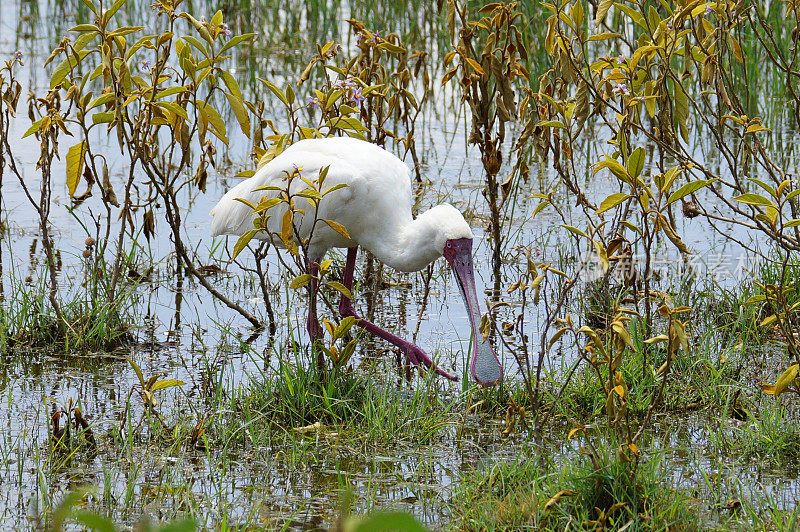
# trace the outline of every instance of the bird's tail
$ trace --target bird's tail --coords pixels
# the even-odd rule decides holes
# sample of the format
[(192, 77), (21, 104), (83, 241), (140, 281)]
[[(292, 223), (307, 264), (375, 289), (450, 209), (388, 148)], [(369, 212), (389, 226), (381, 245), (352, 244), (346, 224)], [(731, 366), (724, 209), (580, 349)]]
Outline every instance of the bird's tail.
[(236, 200), (236, 198), (245, 196), (238, 185), (228, 192), (209, 213), (213, 218), (211, 226), (211, 237), (226, 234), (240, 235), (254, 227), (252, 222), (254, 215), (253, 211), (248, 205)]

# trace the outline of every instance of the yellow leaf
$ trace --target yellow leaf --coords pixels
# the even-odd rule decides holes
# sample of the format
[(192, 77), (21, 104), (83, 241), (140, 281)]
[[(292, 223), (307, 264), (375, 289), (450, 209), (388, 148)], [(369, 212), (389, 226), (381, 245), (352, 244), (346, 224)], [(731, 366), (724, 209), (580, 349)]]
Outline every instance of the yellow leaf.
[(599, 26), (614, 3), (613, 0), (602, 0), (599, 4), (596, 11), (595, 24), (597, 26)]
[(777, 316), (773, 314), (764, 319), (760, 324), (761, 327), (766, 327), (776, 322), (777, 320)]
[(596, 214), (599, 214), (613, 208), (621, 203), (631, 197), (629, 194), (621, 193), (614, 193), (605, 198), (602, 202)]
[(287, 209), (283, 216), (282, 224), (281, 239), (285, 246), (288, 248), (290, 244), (293, 240), (293, 212), (291, 209)]
[(557, 342), (566, 331), (571, 329), (570, 328), (566, 326), (561, 328), (555, 333), (551, 339), (548, 344), (548, 350)]
[(544, 510), (549, 510), (558, 503), (560, 499), (566, 496), (569, 496), (577, 494), (573, 490), (563, 489), (556, 494), (548, 500), (544, 506)]
[(349, 233), (343, 225), (339, 223), (332, 220), (322, 220), (335, 231), (345, 238), (350, 239)]
[(252, 229), (240, 236), (235, 245), (233, 252), (232, 259), (235, 259), (242, 250), (246, 247), (249, 242), (259, 231), (259, 229)]
[(247, 109), (238, 97), (230, 93), (225, 92), (226, 96), (234, 112), (234, 114), (240, 126), (241, 131), (250, 139), (250, 118)]
[(66, 156), (66, 181), (70, 197), (74, 195), (76, 190), (84, 167), (84, 155), (86, 151), (86, 142), (85, 140), (80, 143), (70, 147)]
[(313, 278), (313, 276), (309, 274), (301, 274), (293, 279), (290, 284), (290, 289), (296, 289), (302, 287), (309, 283)]
[(635, 348), (628, 332), (621, 323), (615, 321), (612, 324), (612, 328), (619, 338), (623, 340), (625, 344), (629, 346), (631, 349), (635, 349)]
[(798, 364), (793, 364), (786, 370), (783, 373), (778, 379), (775, 385), (774, 394), (776, 397), (786, 391), (791, 383), (797, 378), (800, 367)]
[(745, 134), (751, 133), (755, 133), (765, 131), (770, 131), (770, 129), (760, 124), (755, 124), (747, 127)]
[(478, 73), (482, 75), (484, 74), (484, 71), (479, 63), (473, 59), (468, 57), (464, 58), (474, 70)]
[(344, 296), (349, 299), (351, 299), (351, 292), (342, 284), (336, 281), (329, 281), (324, 283), (331, 288), (339, 292)]
[(579, 432), (585, 432), (585, 427), (581, 425), (579, 426), (574, 428), (569, 431), (568, 436), (568, 440), (571, 440), (576, 433)]

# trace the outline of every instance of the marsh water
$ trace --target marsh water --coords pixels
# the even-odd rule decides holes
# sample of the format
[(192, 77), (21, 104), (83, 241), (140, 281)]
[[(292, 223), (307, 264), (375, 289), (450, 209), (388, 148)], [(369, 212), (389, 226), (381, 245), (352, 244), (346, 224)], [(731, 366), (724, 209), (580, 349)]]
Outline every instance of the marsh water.
[[(97, 486), (97, 496), (136, 508), (122, 518), (131, 523), (142, 517), (160, 518), (165, 509), (190, 504), (209, 528), (246, 521), (269, 529), (330, 527), (337, 519), (341, 491), (352, 487), (357, 511), (391, 507), (410, 511), (434, 529), (448, 526), (448, 502), (454, 483), (467, 471), (524, 456), (536, 447), (523, 433), (502, 439), (502, 420), (473, 415), (464, 423), (459, 445), (455, 445), (455, 428), (435, 444), (420, 446), (402, 440), (389, 447), (314, 444), (316, 452), (301, 454), (283, 448), (215, 449), (193, 452), (155, 453), (147, 446), (132, 449), (123, 462), (109, 463), (102, 453), (80, 458), (54, 472), (46, 467), (50, 411), (76, 400), (98, 435), (121, 423), (124, 406), (138, 380), (126, 356), (136, 361), (145, 375), (160, 374), (187, 383), (162, 392), (159, 408), (166, 417), (198, 411), (208, 387), (235, 392), (270, 370), (267, 354), (293, 344), (307, 345), (303, 298), (283, 288), (289, 280), (273, 256), (267, 260), (279, 325), (276, 339), (252, 330), (242, 317), (216, 302), (203, 288), (176, 270), (167, 226), (157, 224), (154, 238), (140, 241), (141, 264), (153, 264), (152, 274), (136, 288), (132, 345), (113, 352), (90, 353), (14, 347), (0, 354), (0, 487), (0, 522), (3, 528), (31, 526), (68, 491), (86, 483)], [(346, 47), (354, 45), (347, 18), (359, 18), (376, 31), (397, 33), (440, 63), (445, 47), (435, 6), (411, 2), (350, 2), (334, 0), (298, 6), (294, 1), (216, 5), (187, 1), (180, 7), (200, 18), (222, 8), (234, 33), (256, 32), (255, 45), (230, 68), (253, 101), (273, 99), (255, 80), (265, 76), (280, 84), (296, 78), (313, 52), (315, 43), (337, 40)], [(677, 486), (696, 489), (713, 522), (718, 501), (746, 495), (783, 508), (794, 508), (800, 495), (795, 467), (772, 470), (706, 450), (710, 429), (700, 417), (657, 417), (651, 446), (663, 459)], [(434, 98), (421, 115), (417, 140), (423, 175), (431, 182), (417, 193), (421, 210), (445, 200), (468, 212), (477, 237), (474, 257), (479, 287), (491, 284), (489, 245), (482, 239), (486, 213), (480, 189), (483, 174), (478, 151), (467, 145), (468, 116), (450, 88), (439, 88), (437, 67)], [(388, 287), (377, 294), (374, 321), (415, 340), (457, 375), (464, 376), (470, 335), (468, 318), (444, 262), (435, 263), (430, 298), (424, 300), (424, 272), (408, 275), (382, 270)], [(17, 71), (25, 89), (45, 90), (49, 79), (40, 65), (71, 26), (89, 20), (81, 1), (10, 1), (0, 2), (0, 61), (20, 50), (25, 66)], [(252, 166), (247, 138), (233, 135), (205, 192), (185, 197), (184, 232), (204, 263), (217, 263), (225, 272), (214, 280), (223, 291), (259, 317), (264, 315), (261, 291), (236, 266), (226, 264), (209, 234), (209, 209), (237, 181), (236, 173)], [(508, 264), (524, 259), (516, 249), (531, 245), (538, 257), (559, 264), (573, 264), (579, 255), (547, 216), (529, 217), (537, 202), (527, 196), (545, 189), (552, 178), (545, 166), (531, 175), (508, 213), (512, 229), (505, 256)], [(37, 217), (18, 184), (9, 178), (2, 184), (3, 256), (5, 280), (40, 279), (44, 268)], [(51, 219), (60, 256), (60, 290), (81, 291), (86, 218), (78, 208), (72, 212), (65, 182), (56, 184)], [(745, 250), (689, 219), (682, 222), (687, 242), (721, 285), (734, 286), (755, 266)], [(39, 147), (34, 137), (21, 138), (31, 123), (21, 111), (11, 129), (11, 143), (23, 176), (35, 178)], [(148, 2), (130, 2), (118, 16), (123, 24), (159, 26)], [(568, 427), (556, 427), (548, 437), (548, 448), (572, 457), (576, 448), (564, 438)], [(126, 170), (115, 158), (118, 148), (109, 138), (106, 152), (112, 179), (121, 179)], [(354, 363), (370, 356), (395, 357), (380, 345), (366, 344), (355, 354)], [(675, 256), (662, 257), (666, 275), (678, 276), (681, 263)], [(607, 184), (587, 166), (586, 177), (599, 196)], [(694, 146), (704, 160), (714, 159), (714, 149), (699, 137)], [(455, 396), (462, 391), (462, 383), (440, 382), (438, 393)], [(586, 152), (574, 156), (590, 161), (594, 145), (607, 139), (587, 137)], [(569, 353), (546, 362), (556, 372), (572, 360)], [(508, 378), (515, 379), (515, 361), (505, 355)], [(532, 332), (541, 318), (535, 310), (527, 315)], [(750, 236), (731, 228), (736, 237), (751, 246)], [(797, 142), (794, 131), (782, 134), (787, 145)], [(54, 167), (54, 175), (64, 175), (63, 161)], [(388, 378), (396, 378), (396, 369), (387, 362)], [(358, 271), (366, 269), (361, 255)], [(224, 462), (215, 453), (228, 453)]]

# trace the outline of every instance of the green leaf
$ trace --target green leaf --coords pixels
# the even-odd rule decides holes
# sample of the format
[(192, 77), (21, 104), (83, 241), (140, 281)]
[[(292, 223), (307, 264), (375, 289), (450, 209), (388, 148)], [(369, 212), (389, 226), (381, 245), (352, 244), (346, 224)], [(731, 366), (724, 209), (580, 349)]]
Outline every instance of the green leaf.
[(265, 84), (270, 91), (282, 101), (286, 107), (291, 107), (283, 91), (274, 84), (267, 80), (260, 78), (258, 78), (261, 82)]
[(406, 53), (407, 50), (403, 46), (398, 46), (387, 41), (379, 43), (378, 47), (391, 53), (395, 53), (399, 54)]
[(241, 235), (234, 246), (233, 254), (231, 259), (235, 259), (242, 250), (247, 246), (249, 242), (260, 230), (258, 229), (252, 229)]
[(92, 121), (94, 124), (101, 123), (109, 123), (113, 121), (114, 117), (114, 113), (108, 112), (99, 112), (92, 115)]
[(676, 191), (669, 196), (667, 203), (667, 205), (671, 204), (700, 189), (712, 183), (716, 179), (710, 179), (706, 180), (699, 180), (687, 183), (682, 186)]
[(759, 325), (761, 327), (766, 327), (770, 326), (775, 323), (778, 319), (778, 317), (777, 316), (773, 314), (765, 318)]
[(187, 92), (188, 91), (187, 87), (180, 85), (182, 86), (176, 86), (170, 87), (164, 90), (159, 92), (154, 96), (154, 100), (159, 100), (175, 94)]
[(187, 121), (189, 120), (187, 111), (182, 107), (176, 103), (171, 101), (160, 101), (155, 103), (163, 109), (181, 117)]
[(581, 230), (573, 226), (562, 224), (561, 223), (561, 227), (562, 227), (577, 235), (589, 238), (588, 234)]
[(247, 110), (240, 98), (230, 93), (225, 92), (225, 94), (233, 110), (235, 116), (240, 126), (241, 131), (250, 139), (250, 126), (251, 124), (249, 115)]
[(758, 206), (765, 206), (770, 207), (777, 208), (775, 204), (769, 199), (761, 195), (753, 193), (746, 193), (741, 195), (734, 198), (737, 201), (751, 205)]
[(760, 124), (755, 124), (748, 126), (745, 132), (746, 134), (766, 131), (770, 131), (770, 129)]
[(260, 214), (283, 202), (283, 199), (279, 198), (271, 198), (260, 202), (254, 209), (256, 213)]
[(353, 117), (339, 116), (328, 121), (326, 125), (331, 128), (348, 129), (356, 131), (366, 131), (367, 129), (360, 120)]
[(84, 155), (86, 151), (86, 142), (85, 140), (69, 148), (66, 157), (66, 182), (70, 197), (74, 196), (76, 190), (84, 167)]
[(133, 27), (122, 27), (115, 30), (108, 35), (114, 37), (122, 36), (130, 34), (144, 29), (144, 27), (140, 26)]
[(631, 154), (628, 159), (627, 168), (629, 174), (635, 178), (638, 178), (641, 174), (644, 165), (645, 159), (645, 151), (642, 147), (637, 147)]
[(360, 319), (352, 316), (348, 316), (342, 319), (342, 320), (336, 328), (333, 336), (336, 338), (340, 338), (344, 336)]
[(125, 356), (126, 359), (132, 367), (137, 375), (138, 378), (142, 387), (145, 387), (146, 383), (141, 370), (137, 364), (129, 357)]
[(546, 127), (563, 128), (565, 127), (563, 123), (563, 122), (556, 120), (549, 120), (547, 121), (542, 121), (537, 123), (536, 125), (542, 127)]
[(349, 186), (349, 185), (345, 183), (341, 183), (330, 187), (324, 191), (322, 195), (323, 197), (336, 190)]
[(246, 33), (248, 34), (243, 34), (232, 37), (220, 50), (220, 54), (237, 45), (246, 40), (251, 40), (257, 35), (254, 33)]
[(346, 297), (346, 298), (351, 299), (351, 292), (342, 284), (336, 281), (328, 281), (324, 283), (331, 288), (337, 291)]
[(225, 122), (215, 108), (203, 101), (197, 100), (195, 102), (198, 106), (201, 112), (205, 113), (209, 123), (217, 136), (227, 145), (227, 131)]
[(103, 13), (103, 19), (106, 24), (110, 19), (124, 4), (128, 0), (116, 0), (111, 6), (108, 10)]
[(112, 92), (102, 94), (90, 102), (90, 103), (86, 110), (88, 111), (100, 105), (102, 105), (111, 101), (114, 100), (116, 95)]
[(257, 187), (252, 191), (281, 191), (284, 190), (277, 186), (273, 185), (264, 185)]
[(67, 75), (90, 51), (82, 50), (77, 53), (78, 57), (76, 58), (71, 52), (67, 56), (56, 68), (51, 76), (50, 83), (50, 89), (53, 89), (61, 83)]
[(99, 27), (93, 24), (80, 24), (69, 29), (68, 31), (80, 32), (95, 31), (100, 31)]
[(151, 34), (152, 35), (145, 35), (139, 38), (134, 45), (129, 48), (125, 54), (125, 60), (127, 61), (143, 46), (148, 42), (153, 40), (152, 39), (156, 36)]
[(151, 392), (154, 392), (158, 390), (176, 386), (180, 386), (185, 384), (185, 382), (175, 379), (163, 379), (154, 383), (150, 389)]
[(624, 201), (631, 197), (631, 195), (624, 193), (614, 193), (607, 197), (601, 202), (600, 207), (597, 211), (597, 215), (604, 212), (615, 207)]
[(39, 119), (32, 124), (27, 131), (23, 134), (21, 138), (25, 138), (37, 132), (39, 129), (42, 123), (42, 119)]
[(112, 520), (95, 512), (83, 510), (85, 511), (80, 511), (75, 514), (75, 521), (81, 524), (88, 529), (94, 532), (116, 532), (117, 530)]
[(244, 198), (234, 198), (235, 201), (238, 201), (248, 206), (253, 210), (255, 211), (257, 207), (253, 203), (248, 200)]
[(598, 26), (601, 24), (611, 7), (614, 3), (613, 0), (601, 0), (596, 10), (595, 25)]
[(230, 93), (240, 100), (243, 98), (242, 93), (237, 82), (230, 72), (226, 70), (220, 70), (220, 74), (224, 82)]
[(292, 280), (289, 286), (292, 289), (297, 289), (302, 287), (308, 284), (314, 277), (313, 275), (309, 274), (301, 274)]
[(625, 13), (632, 20), (644, 30), (648, 30), (648, 27), (643, 16), (637, 11), (631, 7), (621, 2), (616, 2), (614, 5), (617, 9)]
[(202, 43), (200, 40), (195, 37), (191, 36), (185, 36), (181, 38), (189, 43), (202, 53), (206, 58), (210, 57), (211, 53), (207, 45)]
[(615, 175), (627, 183), (630, 183), (631, 177), (626, 168), (623, 166), (616, 160), (606, 156), (604, 160), (599, 162), (594, 165), (594, 172), (595, 174), (603, 168), (607, 168)]
[(87, 6), (95, 15), (98, 15), (97, 8), (96, 8), (91, 0), (81, 0), (83, 4)]

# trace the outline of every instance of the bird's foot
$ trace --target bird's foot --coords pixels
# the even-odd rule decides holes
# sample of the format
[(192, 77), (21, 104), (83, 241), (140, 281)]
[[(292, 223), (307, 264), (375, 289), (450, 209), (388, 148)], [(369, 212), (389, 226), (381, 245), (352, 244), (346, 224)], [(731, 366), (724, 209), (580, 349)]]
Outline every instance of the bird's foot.
[(421, 372), (426, 369), (435, 371), (439, 375), (456, 382), (459, 378), (447, 372), (440, 367), (419, 347), (389, 332), (358, 316), (351, 304), (350, 300), (343, 296), (340, 300), (339, 310), (342, 317), (353, 317), (357, 319), (357, 324), (364, 329), (398, 347), (405, 355), (408, 363), (406, 367), (406, 378), (411, 381), (411, 367), (415, 365)]
[(411, 366), (416, 366), (421, 373), (424, 369), (433, 370), (437, 374), (453, 381), (457, 381), (459, 378), (449, 373), (436, 364), (422, 349), (415, 345), (404, 341), (405, 345), (400, 346), (406, 357), (408, 364), (406, 368), (406, 378), (411, 381)]

